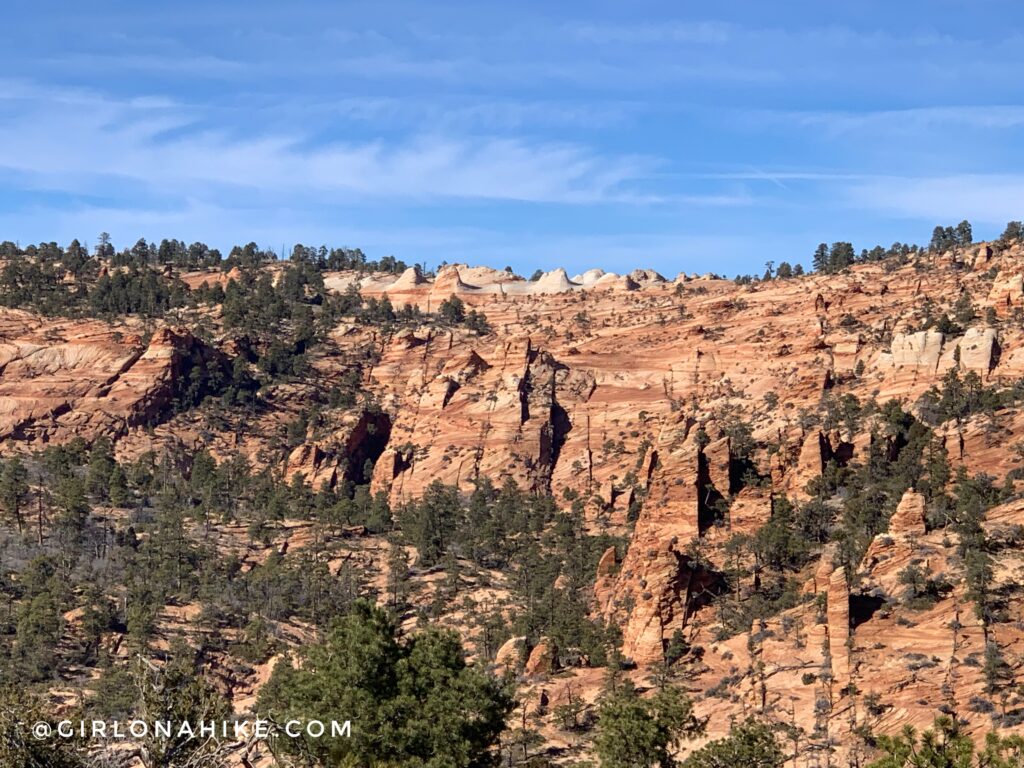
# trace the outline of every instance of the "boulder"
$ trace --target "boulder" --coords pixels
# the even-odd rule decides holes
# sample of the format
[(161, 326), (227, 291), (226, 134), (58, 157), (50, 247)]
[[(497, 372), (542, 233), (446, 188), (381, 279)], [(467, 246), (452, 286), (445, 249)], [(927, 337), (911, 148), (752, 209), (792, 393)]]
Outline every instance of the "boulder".
[(511, 637), (503, 643), (495, 654), (494, 664), (503, 669), (517, 666), (521, 659), (521, 655), (522, 651), (525, 647), (525, 636)]
[(541, 676), (549, 674), (553, 671), (555, 662), (555, 651), (553, 643), (547, 638), (541, 638), (537, 644), (532, 650), (527, 661), (523, 672), (528, 676), (532, 677)]

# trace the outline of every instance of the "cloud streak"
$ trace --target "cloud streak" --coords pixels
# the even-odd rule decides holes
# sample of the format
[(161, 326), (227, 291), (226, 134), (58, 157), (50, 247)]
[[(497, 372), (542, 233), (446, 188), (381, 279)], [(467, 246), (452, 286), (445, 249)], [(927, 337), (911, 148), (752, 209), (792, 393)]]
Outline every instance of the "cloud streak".
[[(279, 192), (414, 199), (456, 198), (566, 204), (655, 203), (660, 197), (643, 189), (645, 180), (660, 164), (654, 157), (635, 155), (606, 156), (579, 144), (487, 136), (413, 135), (390, 141), (330, 142), (310, 146), (305, 135), (279, 133), (242, 137), (215, 130), (190, 130), (199, 117), (165, 100), (151, 98), (116, 101), (85, 93), (75, 99), (81, 108), (70, 131), (60, 109), (75, 94), (59, 90), (52, 99), (37, 100), (0, 123), (0, 166), (57, 189), (74, 190), (111, 176), (183, 194), (201, 194), (203, 185), (265, 193), (272, 189)], [(24, 89), (7, 88), (20, 101), (27, 97)]]
[(1010, 220), (1019, 220), (1024, 214), (1024, 174), (961, 174), (957, 175), (926, 177), (878, 177), (850, 185), (842, 191), (850, 205), (906, 218), (931, 220), (937, 222), (954, 222), (965, 218), (975, 223), (1001, 225)]
[(986, 104), (982, 105), (960, 105), (881, 110), (845, 111), (816, 111), (764, 112), (757, 116), (767, 119), (796, 125), (802, 127), (823, 129), (833, 136), (840, 136), (862, 132), (915, 133), (934, 128), (1010, 129), (1024, 127), (1024, 106), (1013, 105)]

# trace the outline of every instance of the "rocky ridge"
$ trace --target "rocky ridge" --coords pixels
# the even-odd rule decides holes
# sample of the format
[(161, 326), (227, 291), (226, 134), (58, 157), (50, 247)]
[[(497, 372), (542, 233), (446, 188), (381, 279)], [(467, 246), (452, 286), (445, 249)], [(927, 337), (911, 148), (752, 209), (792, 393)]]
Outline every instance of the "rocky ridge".
[[(328, 274), (326, 285), (432, 311), (452, 295), (485, 314), (494, 333), (484, 336), (429, 324), (392, 334), (343, 324), (331, 332), (330, 351), (312, 361), (322, 382), (331, 382), (348, 354), (372, 348), (376, 355), (362, 382), (380, 404), (380, 413), (340, 412), (288, 454), (281, 470), (312, 482), (334, 484), (370, 459), (373, 489), (386, 491), (394, 503), (418, 496), (434, 479), (468, 488), (480, 477), (586, 499), (588, 527), (629, 535), (624, 557), (606, 553), (595, 575), (594, 614), (622, 627), (624, 655), (637, 665), (637, 680), (658, 664), (677, 630), (705, 651), (688, 684), (714, 738), (745, 712), (769, 712), (843, 754), (853, 730), (866, 723), (881, 733), (928, 725), (941, 705), (983, 698), (984, 633), (968, 606), (954, 543), (943, 530), (927, 531), (921, 498), (910, 491), (852, 575), (837, 566), (828, 547), (807, 574), (807, 601), (734, 637), (719, 638), (708, 602), (723, 590), (721, 545), (730, 533), (755, 531), (771, 517), (773, 495), (801, 500), (829, 459), (855, 463), (867, 455), (868, 430), (822, 423), (823, 398), (897, 399), (910, 409), (951, 370), (975, 373), (986, 386), (1010, 386), (1024, 375), (1024, 253), (981, 245), (958, 257), (940, 253), (891, 271), (883, 264), (862, 265), (836, 276), (815, 275), (743, 286), (711, 277), (666, 279), (648, 270), (621, 276), (591, 271), (572, 277), (557, 269), (532, 282), (490, 269), (446, 266), (431, 281), (412, 269), (397, 277)], [(45, 319), (6, 309), (0, 313), (0, 435), (5, 453), (79, 437), (112, 436), (124, 456), (165, 445), (206, 446), (215, 454), (241, 449), (257, 464), (273, 454), (266, 436), (301, 408), (302, 389), (280, 387), (255, 429), (210, 431), (189, 415), (168, 414), (188, 359), (203, 345), (186, 330)], [(1024, 413), (1011, 408), (994, 423), (981, 415), (941, 428), (952, 466), (1004, 478), (1020, 461), (1007, 447), (1024, 436)], [(499, 652), (503, 665), (519, 654), (527, 667), (526, 693), (556, 705), (570, 695), (595, 696), (601, 676), (587, 667), (556, 671), (550, 648), (538, 644), (529, 654)], [(931, 607), (911, 613), (899, 607), (900, 573), (912, 562), (949, 581), (952, 589)], [(955, 335), (921, 327), (929, 307), (945, 311), (963, 291), (972, 296), (979, 318)], [(1019, 676), (1024, 632), (1015, 622), (998, 626), (995, 639)], [(998, 582), (1012, 592), (1021, 582), (1020, 552), (1012, 549), (1002, 558)], [(991, 510), (987, 525), (1024, 525), (1019, 501)], [(958, 708), (976, 734), (991, 726), (990, 714)], [(753, 447), (737, 445), (731, 426), (739, 419), (751, 424)], [(717, 499), (730, 500), (724, 521), (716, 513)], [(742, 483), (744, 471), (754, 471), (764, 482)]]

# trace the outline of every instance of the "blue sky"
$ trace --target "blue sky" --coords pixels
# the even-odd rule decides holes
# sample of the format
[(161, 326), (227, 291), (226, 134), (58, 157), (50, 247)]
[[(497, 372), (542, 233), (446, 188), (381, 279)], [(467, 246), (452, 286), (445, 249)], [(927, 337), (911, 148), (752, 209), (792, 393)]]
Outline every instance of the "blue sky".
[(851, 240), (857, 248), (928, 239), (932, 226), (971, 219), (977, 236), (996, 236), (1009, 218), (1024, 218), (1024, 5), (1006, 0), (807, 2), (428, 2), (125, 2), (55, 3), (7, 1), (0, 31), (0, 240), (94, 240), (107, 230), (119, 248), (141, 237), (201, 240), (224, 250), (249, 239), (276, 250), (296, 243), (359, 246), (373, 257), (391, 254), (410, 262), (466, 261), (519, 270), (653, 267), (673, 276), (679, 271), (760, 272), (766, 260), (806, 263), (818, 241)]

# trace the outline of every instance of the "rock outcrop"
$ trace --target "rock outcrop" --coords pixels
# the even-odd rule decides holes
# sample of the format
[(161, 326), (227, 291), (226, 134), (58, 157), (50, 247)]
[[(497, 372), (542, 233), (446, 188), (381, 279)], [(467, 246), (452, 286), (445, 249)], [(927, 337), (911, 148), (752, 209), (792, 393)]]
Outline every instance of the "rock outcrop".
[(836, 568), (829, 578), (827, 594), (827, 621), (829, 653), (833, 678), (841, 690), (849, 684), (851, 679), (850, 652), (849, 648), (850, 638), (850, 595), (845, 572), (842, 568)]
[[(684, 629), (694, 610), (709, 602), (710, 597), (723, 587), (722, 576), (694, 562), (670, 540), (639, 552), (636, 541), (632, 544), (620, 571), (613, 593), (615, 598), (604, 607), (605, 619), (620, 623), (623, 629), (622, 653), (637, 664), (650, 665), (663, 660), (666, 646), (675, 631)], [(630, 611), (623, 610), (629, 604)]]
[(897, 333), (893, 334), (891, 346), (892, 364), (897, 368), (904, 368), (928, 374), (934, 374), (937, 370), (944, 339), (942, 332), (929, 330), (912, 333)]
[(518, 665), (524, 661), (522, 657), (525, 647), (526, 638), (523, 636), (511, 637), (503, 643), (495, 654), (494, 663), (498, 674), (502, 674), (509, 669), (515, 669)]
[(997, 275), (988, 294), (988, 304), (993, 307), (999, 316), (1006, 317), (1012, 315), (1014, 309), (1024, 307), (1024, 274), (1017, 270), (1001, 271)]
[(186, 329), (159, 328), (148, 341), (138, 334), (119, 331), (95, 322), (72, 324), (45, 323), (22, 313), (8, 313), (0, 327), (0, 439), (11, 441), (8, 446), (63, 442), (77, 436), (90, 441), (100, 436), (121, 437), (132, 429), (167, 418), (189, 371), (196, 365), (224, 366), (224, 358), (195, 339)]
[(925, 522), (925, 499), (923, 495), (912, 490), (908, 490), (904, 494), (889, 522), (889, 534), (894, 535), (924, 535), (926, 531)]

